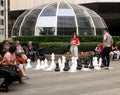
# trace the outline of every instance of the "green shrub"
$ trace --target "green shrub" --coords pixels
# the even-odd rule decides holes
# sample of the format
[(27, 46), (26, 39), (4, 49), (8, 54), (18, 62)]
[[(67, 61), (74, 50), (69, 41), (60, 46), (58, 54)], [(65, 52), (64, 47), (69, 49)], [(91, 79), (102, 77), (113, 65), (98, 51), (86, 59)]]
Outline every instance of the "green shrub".
[[(47, 54), (55, 53), (58, 54), (63, 54), (67, 52), (69, 52), (70, 48), (70, 44), (67, 42), (56, 42), (58, 43), (52, 42), (44, 42), (39, 44), (41, 45), (40, 46), (44, 48), (44, 52)], [(94, 51), (95, 47), (97, 46), (98, 42), (82, 42), (79, 47), (79, 51)]]
[[(67, 36), (64, 35), (60, 36), (32, 36), (18, 37), (13, 37), (13, 40), (20, 40), (22, 43), (22, 41), (26, 42), (30, 41), (37, 42), (69, 42), (72, 36)], [(102, 40), (102, 36), (77, 36), (79, 37), (81, 42), (100, 42)]]
[(58, 54), (64, 54), (64, 53), (69, 51), (70, 46), (69, 43), (63, 42), (56, 42), (58, 43), (54, 42), (43, 42), (45, 43), (40, 43), (40, 46), (44, 48), (44, 52), (47, 54), (55, 53)]

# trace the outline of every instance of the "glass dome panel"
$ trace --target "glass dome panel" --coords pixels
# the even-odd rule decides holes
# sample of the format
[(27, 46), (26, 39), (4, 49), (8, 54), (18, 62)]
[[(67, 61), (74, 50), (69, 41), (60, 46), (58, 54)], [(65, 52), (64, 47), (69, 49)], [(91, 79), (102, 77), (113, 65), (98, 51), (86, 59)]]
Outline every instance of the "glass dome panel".
[(73, 27), (65, 28), (61, 28), (63, 27), (59, 28), (58, 26), (57, 31), (57, 35), (71, 35), (76, 32), (76, 27), (75, 27), (71, 28)]
[(55, 29), (54, 27), (40, 27), (39, 30), (40, 28), (39, 33), (41, 35), (54, 35)]
[(101, 18), (97, 18), (95, 17), (93, 18), (92, 18), (95, 24), (95, 27), (98, 28), (105, 28), (105, 26), (103, 22), (102, 23)]
[(94, 28), (78, 28), (79, 30), (79, 35), (94, 35)]
[(45, 8), (41, 15), (42, 16), (56, 16), (57, 4), (58, 3), (55, 3), (51, 4)]
[(89, 9), (84, 7), (86, 10), (91, 16), (91, 17), (95, 17), (99, 18), (100, 16), (93, 11)]
[(75, 20), (74, 16), (69, 17), (71, 16), (66, 17), (68, 16), (59, 16), (58, 18), (57, 27), (66, 27), (64, 28), (71, 27), (76, 27)]
[(72, 7), (76, 15), (76, 16), (81, 17), (86, 17), (86, 14), (85, 14), (83, 9), (82, 9), (76, 5), (72, 4), (70, 4)]
[(52, 16), (54, 17), (50, 17), (44, 16), (46, 17), (39, 17), (37, 23), (36, 22), (36, 27), (55, 27), (56, 25), (56, 17)]
[(79, 28), (90, 28), (91, 27), (90, 18), (91, 17), (83, 17), (85, 18), (81, 17), (77, 17), (78, 24)]
[[(21, 27), (21, 34), (19, 35), (24, 36), (26, 35), (26, 34), (25, 30), (31, 32), (27, 34), (31, 35), (35, 34), (34, 33), (36, 21), (38, 16), (42, 9), (45, 5), (42, 6), (36, 9), (34, 9), (30, 12), (28, 16), (26, 16), (24, 21), (23, 22), (22, 26)], [(25, 32), (25, 33), (24, 34), (24, 32)]]
[(60, 2), (59, 9), (70, 9), (70, 8), (66, 3), (62, 2)]
[(22, 22), (24, 18), (24, 16), (31, 10), (26, 10), (21, 16), (20, 15), (16, 21), (15, 25), (13, 26), (12, 35), (13, 36), (18, 36), (19, 34), (19, 29)]
[(58, 9), (58, 16), (74, 16), (74, 12), (70, 9)]

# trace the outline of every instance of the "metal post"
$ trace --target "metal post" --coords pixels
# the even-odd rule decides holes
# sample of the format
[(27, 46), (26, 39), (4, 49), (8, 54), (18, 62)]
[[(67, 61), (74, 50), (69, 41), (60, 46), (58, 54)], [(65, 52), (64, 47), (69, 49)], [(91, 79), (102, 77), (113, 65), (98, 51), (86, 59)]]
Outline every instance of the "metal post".
[(8, 0), (4, 0), (4, 4), (5, 10), (4, 8), (5, 12), (5, 39), (8, 39)]

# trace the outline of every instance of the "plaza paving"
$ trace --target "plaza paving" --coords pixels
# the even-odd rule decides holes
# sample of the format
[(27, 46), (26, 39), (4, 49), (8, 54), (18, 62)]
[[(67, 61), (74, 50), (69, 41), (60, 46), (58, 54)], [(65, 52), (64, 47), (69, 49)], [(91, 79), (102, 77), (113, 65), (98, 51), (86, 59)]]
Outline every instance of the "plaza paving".
[[(96, 71), (98, 70), (85, 71), (81, 71), (73, 73), (67, 72), (59, 73), (61, 72), (44, 72), (46, 71), (27, 69), (26, 71), (30, 79), (23, 81), (25, 82), (24, 84), (20, 84), (16, 82), (9, 86), (9, 91), (8, 93), (2, 92), (0, 92), (0, 95), (120, 95), (120, 61), (111, 61), (111, 66), (115, 68), (114, 69), (108, 70), (104, 70)], [(32, 63), (33, 68), (35, 64), (36, 63)]]

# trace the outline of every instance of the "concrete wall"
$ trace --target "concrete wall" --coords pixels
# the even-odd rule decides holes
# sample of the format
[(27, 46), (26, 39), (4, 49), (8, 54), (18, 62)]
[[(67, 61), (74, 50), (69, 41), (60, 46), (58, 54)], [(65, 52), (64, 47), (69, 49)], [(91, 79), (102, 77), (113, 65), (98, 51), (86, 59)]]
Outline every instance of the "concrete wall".
[(35, 6), (45, 4), (51, 2), (56, 2), (63, 1), (72, 3), (77, 4), (91, 3), (98, 2), (120, 2), (120, 0), (10, 0), (10, 9), (11, 11), (16, 10), (20, 10), (29, 9)]

